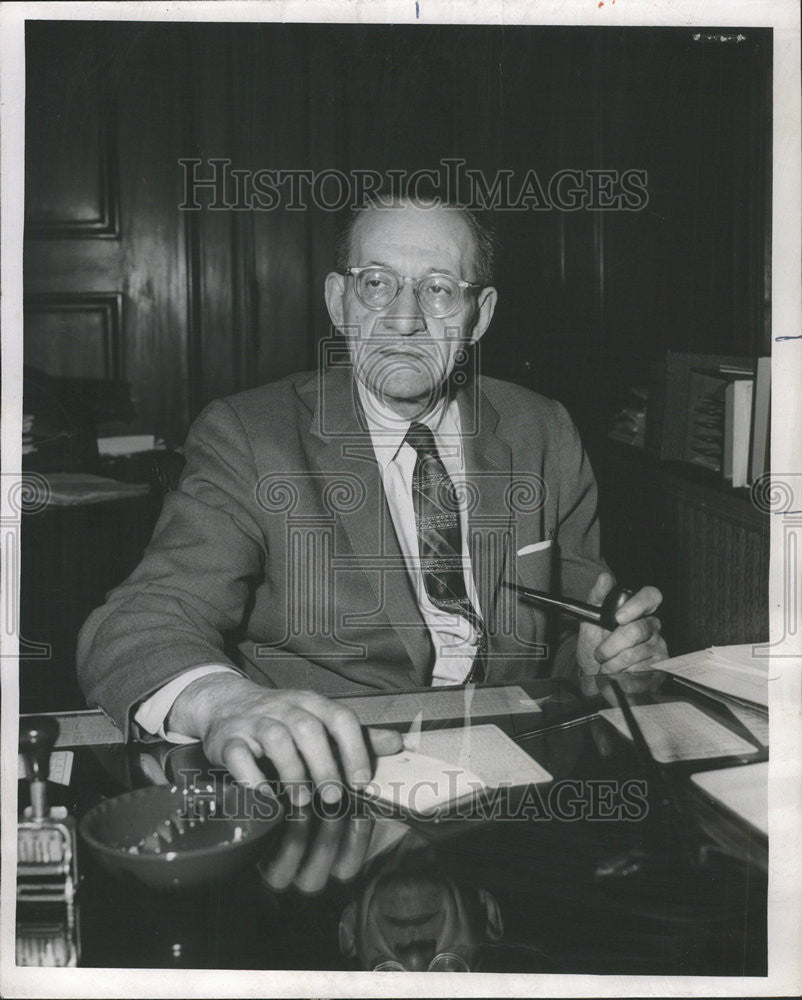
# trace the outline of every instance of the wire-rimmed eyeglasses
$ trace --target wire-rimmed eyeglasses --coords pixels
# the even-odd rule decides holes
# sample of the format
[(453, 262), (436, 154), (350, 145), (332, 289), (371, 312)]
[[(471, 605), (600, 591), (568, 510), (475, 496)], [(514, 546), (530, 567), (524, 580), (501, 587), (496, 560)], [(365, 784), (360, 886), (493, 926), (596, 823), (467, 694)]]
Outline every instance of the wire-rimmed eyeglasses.
[(344, 273), (354, 278), (354, 288), (358, 299), (368, 309), (378, 311), (387, 308), (396, 300), (405, 284), (412, 284), (418, 302), (423, 312), (431, 316), (441, 318), (452, 314), (460, 305), (464, 288), (481, 288), (481, 284), (471, 282), (443, 273), (430, 273), (416, 279), (402, 276), (389, 267), (371, 265), (362, 267), (348, 267)]
[[(427, 969), (428, 972), (470, 972), (470, 967), (462, 956), (449, 952), (443, 952), (434, 956)], [(391, 971), (407, 971), (404, 965), (396, 960), (385, 960), (374, 966), (372, 971), (376, 972)]]

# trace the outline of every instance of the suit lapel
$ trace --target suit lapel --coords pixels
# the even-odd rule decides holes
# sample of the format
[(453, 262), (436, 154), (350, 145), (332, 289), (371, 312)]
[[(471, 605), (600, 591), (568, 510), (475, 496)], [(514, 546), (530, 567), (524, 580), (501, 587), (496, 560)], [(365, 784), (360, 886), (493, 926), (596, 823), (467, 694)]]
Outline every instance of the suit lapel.
[(510, 521), (512, 477), (512, 457), (509, 445), (494, 433), (500, 416), (476, 383), (457, 392), (465, 454), (466, 475), (472, 498), (469, 510), (469, 548), (473, 573), (483, 617), (491, 629), (497, 593), (507, 555)]
[[(365, 571), (381, 612), (376, 617), (396, 629), (406, 649), (418, 683), (427, 684), (431, 663), (431, 644), (415, 598), (392, 522), (372, 444), (357, 401), (350, 369), (333, 369), (314, 379), (300, 391), (313, 413), (309, 442), (313, 462), (327, 481), (328, 503), (348, 538), (356, 565)], [(357, 614), (364, 609), (348, 608), (340, 611)]]

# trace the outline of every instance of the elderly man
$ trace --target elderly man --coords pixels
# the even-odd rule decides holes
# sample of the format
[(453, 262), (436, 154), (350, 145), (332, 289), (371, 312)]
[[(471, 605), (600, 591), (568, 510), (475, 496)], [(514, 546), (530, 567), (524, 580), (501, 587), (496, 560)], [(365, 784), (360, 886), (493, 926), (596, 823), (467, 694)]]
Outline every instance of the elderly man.
[(612, 634), (590, 624), (552, 634), (544, 613), (512, 600), (504, 579), (601, 602), (614, 582), (600, 558), (595, 483), (575, 429), (562, 406), (516, 386), (465, 372), (470, 352), (489, 327), (498, 296), (491, 284), (492, 242), (471, 212), (441, 202), (399, 198), (357, 212), (341, 244), (339, 270), (326, 276), (325, 297), (333, 325), (345, 337), (349, 357), (319, 373), (297, 375), (209, 405), (190, 430), (181, 487), (169, 496), (141, 566), (89, 618), (79, 639), (79, 675), (89, 702), (99, 704), (127, 732), (133, 720), (142, 731), (174, 740), (201, 739), (206, 756), (245, 782), (262, 781), (259, 761), (267, 758), (301, 803), (308, 800), (310, 780), (335, 801), (338, 780), (357, 785), (370, 779), (369, 747), (379, 754), (399, 749), (399, 736), (384, 729), (364, 735), (355, 716), (326, 695), (471, 682), (501, 682), (535, 676), (542, 665), (557, 673), (616, 672), (655, 663), (667, 656), (655, 613), (662, 595), (646, 586), (620, 607)]

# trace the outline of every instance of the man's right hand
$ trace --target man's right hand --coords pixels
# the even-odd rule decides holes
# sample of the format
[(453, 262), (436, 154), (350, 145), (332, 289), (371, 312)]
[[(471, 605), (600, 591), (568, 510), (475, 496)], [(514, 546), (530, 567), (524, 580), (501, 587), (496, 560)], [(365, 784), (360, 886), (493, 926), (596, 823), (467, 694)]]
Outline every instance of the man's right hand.
[[(265, 777), (257, 762), (261, 758), (269, 758), (297, 805), (306, 805), (310, 800), (310, 786), (320, 786), (323, 800), (332, 804), (340, 799), (343, 784), (358, 786), (370, 781), (372, 774), (369, 751), (358, 719), (351, 710), (314, 692), (265, 688), (245, 678), (227, 673), (217, 673), (198, 678), (184, 689), (174, 703), (164, 729), (200, 739), (207, 759), (213, 764), (226, 767), (235, 779), (254, 786), (264, 783)], [(401, 735), (393, 730), (369, 729), (368, 736), (375, 755), (393, 754), (401, 749)], [(332, 749), (332, 741), (337, 750), (338, 761)]]

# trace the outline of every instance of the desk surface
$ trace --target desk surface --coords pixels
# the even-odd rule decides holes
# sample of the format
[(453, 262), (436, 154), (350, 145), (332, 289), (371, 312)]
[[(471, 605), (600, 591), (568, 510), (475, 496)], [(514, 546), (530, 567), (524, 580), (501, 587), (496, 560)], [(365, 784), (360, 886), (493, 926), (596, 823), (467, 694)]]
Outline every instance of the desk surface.
[[(690, 774), (722, 763), (674, 764), (665, 768), (670, 796), (643, 770), (631, 744), (595, 712), (610, 701), (553, 680), (523, 685), (541, 710), (486, 718), (507, 732), (554, 777), (552, 782), (472, 819), (411, 824), (365, 814), (363, 807), (325, 819), (311, 812), (283, 820), (267, 843), (262, 860), (221, 884), (214, 881), (192, 890), (161, 892), (115, 880), (98, 867), (84, 844), (79, 844), (80, 965), (95, 967), (144, 967), (341, 970), (371, 968), (390, 956), (409, 969), (425, 969), (436, 952), (460, 954), (472, 970), (611, 974), (766, 975), (766, 841), (716, 807), (689, 780)], [(78, 818), (98, 800), (146, 783), (159, 752), (136, 744), (77, 748), (69, 787), (51, 786), (53, 796)], [(632, 703), (692, 698), (662, 675), (643, 679)], [(737, 722), (719, 705), (695, 700), (702, 709), (743, 736)], [(42, 915), (20, 903), (17, 932), (24, 936)], [(743, 760), (766, 759), (758, 744)]]

